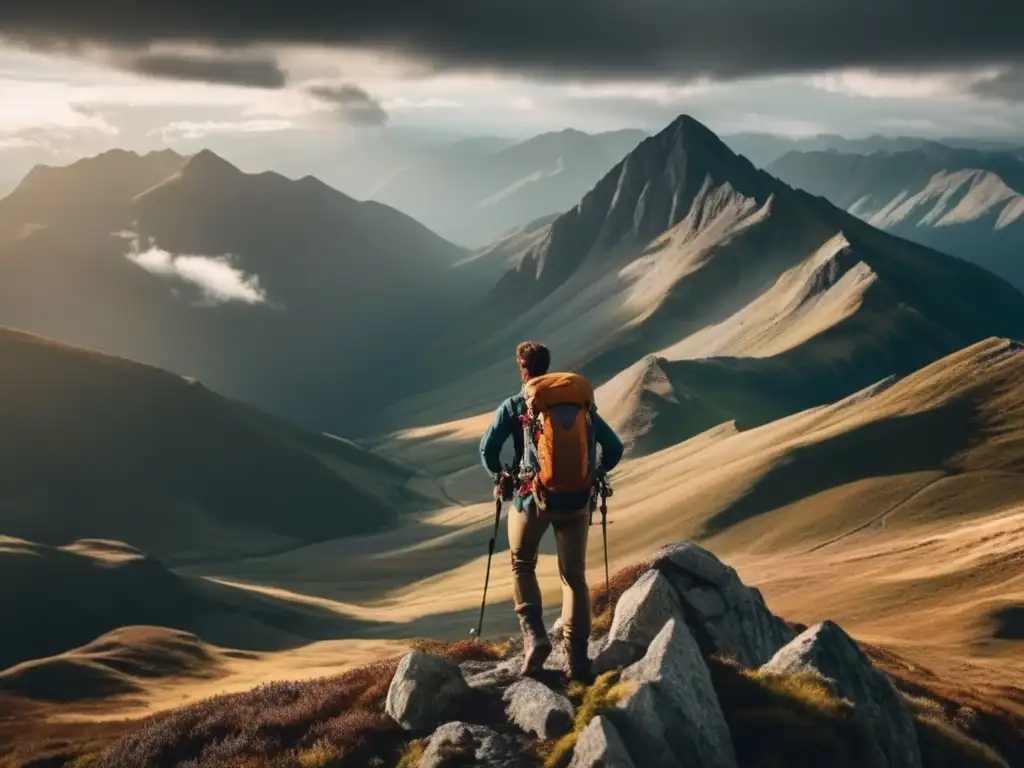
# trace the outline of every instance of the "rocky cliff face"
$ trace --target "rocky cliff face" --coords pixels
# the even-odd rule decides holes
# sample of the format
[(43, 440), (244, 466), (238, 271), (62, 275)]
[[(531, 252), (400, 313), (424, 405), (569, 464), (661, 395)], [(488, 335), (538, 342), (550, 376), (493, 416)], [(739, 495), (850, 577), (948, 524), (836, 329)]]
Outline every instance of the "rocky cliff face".
[[(504, 660), (457, 664), (416, 651), (400, 663), (389, 693), (386, 713), (420, 739), (419, 768), (462, 765), (606, 767), (725, 768), (759, 765), (821, 765), (872, 768), (926, 768), (940, 763), (923, 759), (921, 728), (909, 701), (839, 626), (827, 620), (797, 635), (788, 624), (770, 612), (758, 590), (742, 583), (735, 571), (698, 545), (686, 542), (656, 552), (637, 581), (619, 599), (608, 631), (595, 633), (590, 646), (598, 679), (587, 691), (561, 684), (565, 658), (554, 653), (539, 679), (518, 679), (521, 656), (514, 651)], [(1007, 766), (997, 754), (963, 736), (967, 751), (942, 758), (942, 765)]]

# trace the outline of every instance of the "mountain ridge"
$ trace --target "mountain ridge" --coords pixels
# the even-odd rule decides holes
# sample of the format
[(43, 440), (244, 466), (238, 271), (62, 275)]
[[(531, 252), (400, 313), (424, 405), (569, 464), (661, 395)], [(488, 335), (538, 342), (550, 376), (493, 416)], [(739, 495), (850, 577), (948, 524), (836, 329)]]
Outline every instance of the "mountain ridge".
[[(375, 201), (358, 201), (314, 179), (292, 180), (272, 172), (248, 174), (207, 150), (190, 157), (119, 153), (46, 174), (45, 184), (34, 183), (0, 202), (0, 323), (141, 361), (207, 381), (214, 389), (304, 425), (343, 433), (371, 412), (344, 407), (346, 400), (382, 401), (398, 382), (380, 387), (392, 365), (470, 307), (482, 287), (490, 288), (490, 274), (454, 267), (469, 254), (404, 214)], [(97, 195), (79, 171), (84, 167), (105, 180)], [(106, 162), (111, 159), (132, 167), (121, 179)], [(359, 360), (365, 377), (346, 375), (351, 360)]]
[(882, 232), (825, 200), (789, 186), (737, 155), (702, 124), (685, 114), (639, 146), (600, 180), (577, 206), (524, 239), (493, 247), (491, 253), (518, 254), (519, 265), (505, 274), (480, 309), (481, 315), (471, 328), (454, 330), (427, 350), (433, 358), (452, 358), (458, 348), (477, 366), (458, 366), (467, 391), (480, 390), (479, 399), (462, 396), (463, 409), (445, 411), (435, 403), (449, 399), (441, 383), (391, 410), (396, 427), (469, 417), (489, 399), (500, 400), (509, 351), (522, 337), (544, 339), (560, 357), (556, 365), (580, 370), (601, 385), (651, 352), (674, 360), (713, 358), (775, 358), (770, 369), (806, 377), (802, 398), (788, 404), (797, 410), (839, 399), (888, 376), (906, 374), (982, 337), (1024, 334), (1024, 294), (980, 267)]
[(789, 153), (768, 168), (793, 186), (828, 199), (840, 208), (885, 231), (977, 264), (1024, 290), (1024, 268), (1017, 256), (1024, 242), (1024, 158), (1013, 153), (957, 149), (935, 144), (909, 151), (866, 155), (847, 155), (836, 153)]

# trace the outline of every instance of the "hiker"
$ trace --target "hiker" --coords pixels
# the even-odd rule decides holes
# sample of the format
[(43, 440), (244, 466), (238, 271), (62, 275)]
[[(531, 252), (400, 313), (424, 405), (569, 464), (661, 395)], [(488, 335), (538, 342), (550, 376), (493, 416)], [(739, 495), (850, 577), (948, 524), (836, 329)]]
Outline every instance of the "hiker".
[[(502, 487), (511, 485), (500, 464), (500, 453), (509, 436), (513, 437), (515, 449), (513, 506), (508, 515), (508, 535), (512, 560), (514, 602), (524, 640), (524, 676), (539, 673), (553, 648), (542, 618), (542, 599), (535, 571), (540, 541), (549, 524), (554, 528), (560, 577), (563, 584), (562, 620), (571, 680), (586, 680), (591, 676), (588, 643), (591, 627), (591, 602), (586, 577), (586, 559), (592, 499), (605, 475), (621, 460), (623, 442), (596, 412), (592, 387), (585, 378), (573, 373), (549, 373), (550, 351), (534, 341), (518, 344), (515, 355), (523, 383), (521, 391), (500, 405), (479, 446), (483, 464), (495, 482), (495, 497), (502, 497)], [(527, 403), (533, 406), (533, 420)]]

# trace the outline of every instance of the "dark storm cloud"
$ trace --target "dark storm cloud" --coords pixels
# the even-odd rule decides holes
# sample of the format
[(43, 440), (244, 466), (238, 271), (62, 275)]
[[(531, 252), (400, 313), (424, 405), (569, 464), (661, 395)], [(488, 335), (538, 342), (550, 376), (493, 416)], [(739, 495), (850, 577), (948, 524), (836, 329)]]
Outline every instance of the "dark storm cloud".
[(111, 45), (138, 45), (156, 41), (194, 41), (229, 47), (253, 43), (310, 43), (382, 49), (404, 53), (437, 68), (465, 67), (582, 77), (655, 76), (682, 79), (705, 74), (725, 78), (851, 66), (872, 66), (904, 69), (1024, 60), (1024, 4), (1016, 0), (588, 0), (371, 0), (343, 2), (336, 0), (292, 0), (284, 5), (273, 0), (105, 0), (100, 4), (75, 0), (5, 0), (0, 5), (0, 30), (23, 36), (99, 42)]
[(344, 84), (337, 86), (313, 86), (308, 89), (309, 93), (319, 99), (334, 105), (342, 119), (353, 125), (378, 126), (387, 124), (389, 120), (389, 115), (380, 102), (363, 89), (353, 84)]
[(977, 83), (971, 88), (971, 92), (981, 97), (1003, 101), (1018, 102), (1024, 103), (1024, 67), (1007, 70), (995, 78)]
[(240, 58), (204, 55), (136, 53), (121, 53), (114, 56), (114, 62), (121, 68), (151, 77), (274, 89), (285, 87), (287, 75), (272, 57), (252, 57)]

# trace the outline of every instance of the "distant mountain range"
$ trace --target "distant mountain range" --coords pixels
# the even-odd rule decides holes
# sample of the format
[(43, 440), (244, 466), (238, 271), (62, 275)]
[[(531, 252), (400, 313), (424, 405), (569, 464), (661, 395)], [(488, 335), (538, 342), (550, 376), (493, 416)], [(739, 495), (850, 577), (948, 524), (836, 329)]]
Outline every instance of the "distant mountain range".
[(852, 138), (831, 134), (825, 134), (796, 138), (764, 133), (741, 133), (723, 136), (723, 140), (733, 151), (746, 157), (758, 167), (766, 167), (783, 156), (791, 152), (834, 151), (851, 154), (869, 154), (877, 152), (899, 152), (917, 149), (925, 145), (937, 143), (953, 148), (989, 151), (1024, 152), (1024, 139), (1017, 141), (956, 137), (933, 139), (923, 137), (874, 135), (858, 138)]
[(452, 268), (468, 254), (398, 211), (376, 202), (358, 202), (310, 177), (293, 181), (273, 173), (245, 174), (208, 150), (186, 158), (169, 151), (145, 155), (115, 151), (62, 168), (38, 167), (0, 205), (0, 323), (149, 363), (199, 379), (222, 392), (310, 426), (340, 431), (355, 428), (402, 386), (404, 359), (484, 296), (494, 282), (471, 269)]
[(1024, 290), (1024, 152), (995, 151), (955, 148), (932, 142), (908, 151), (877, 152), (867, 155), (833, 152), (790, 152), (767, 167), (770, 172), (791, 185), (823, 197), (873, 225), (904, 238), (941, 250), (982, 266)]
[[(453, 361), (435, 380), (436, 389), (390, 409), (394, 423), (440, 423), (486, 411), (506, 393), (515, 381), (509, 350), (522, 338), (538, 338), (552, 345), (556, 367), (580, 370), (602, 384), (598, 399), (621, 427), (648, 446), (673, 444), (725, 420), (748, 427), (839, 399), (886, 378), (904, 375), (988, 336), (1024, 337), (1024, 295), (983, 269), (878, 230), (824, 200), (793, 189), (738, 155), (702, 124), (684, 115), (661, 133), (643, 141), (568, 212), (489, 249), (478, 257), (513, 263), (489, 298), (489, 309), (427, 348), (428, 359)], [(459, 393), (443, 381), (455, 377)]]
[[(0, 206), (0, 323), (135, 359), (199, 379), (218, 391), (310, 427), (358, 435), (469, 414), (507, 392), (511, 349), (525, 337), (548, 338), (568, 365), (606, 382), (631, 370), (643, 381), (688, 379), (691, 396), (720, 398), (735, 385), (737, 400), (702, 410), (751, 424), (836, 399), (888, 376), (904, 374), (987, 336), (1024, 337), (1024, 297), (987, 272), (884, 233), (819, 198), (794, 190), (734, 151), (699, 122), (684, 116), (654, 137), (641, 140), (561, 213), (547, 213), (474, 253), (460, 248), (388, 205), (356, 201), (309, 176), (294, 182), (274, 173), (246, 174), (209, 151), (192, 156), (112, 152), (62, 168), (37, 168)], [(492, 170), (525, 168), (529, 157), (571, 157), (581, 146), (589, 164), (638, 139), (634, 132), (593, 137), (568, 131), (505, 148), (499, 139), (468, 143), (461, 149), (494, 159)], [(1013, 153), (972, 153), (979, 157), (1006, 157), (1000, 176), (1009, 178)], [(464, 190), (481, 179), (465, 167)], [(912, 151), (928, 158), (935, 144)]]
[(489, 243), (539, 217), (568, 210), (612, 166), (648, 135), (640, 130), (625, 130), (593, 135), (574, 130), (539, 135), (524, 142), (510, 144), (499, 140), (467, 140), (437, 149), (422, 159), (399, 168), (367, 195), (409, 214), (443, 236), (461, 244), (474, 247)]

